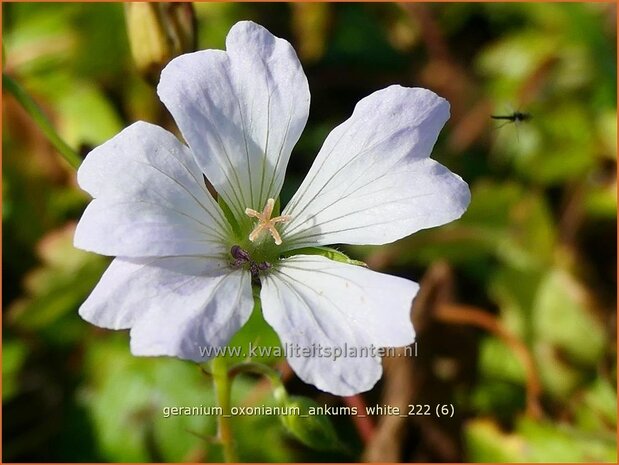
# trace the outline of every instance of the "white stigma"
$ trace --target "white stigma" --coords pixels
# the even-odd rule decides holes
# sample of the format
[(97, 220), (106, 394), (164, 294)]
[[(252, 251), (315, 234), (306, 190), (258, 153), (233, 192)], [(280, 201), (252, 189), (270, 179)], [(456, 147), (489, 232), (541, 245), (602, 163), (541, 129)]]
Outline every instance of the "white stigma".
[(263, 232), (268, 231), (273, 238), (276, 245), (281, 245), (282, 241), (281, 237), (275, 226), (278, 223), (289, 221), (292, 218), (288, 215), (282, 215), (271, 218), (275, 202), (274, 198), (269, 198), (262, 212), (257, 211), (249, 208), (245, 208), (245, 213), (249, 216), (258, 219), (258, 222), (249, 235), (249, 240), (253, 242), (261, 236)]

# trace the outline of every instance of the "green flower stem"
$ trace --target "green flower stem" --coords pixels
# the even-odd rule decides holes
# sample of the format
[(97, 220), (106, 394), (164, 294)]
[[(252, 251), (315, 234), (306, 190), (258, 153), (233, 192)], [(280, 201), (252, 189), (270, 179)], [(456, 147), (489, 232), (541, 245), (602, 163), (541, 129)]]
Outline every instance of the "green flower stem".
[(251, 373), (260, 375), (266, 377), (270, 382), (273, 387), (273, 394), (276, 401), (281, 404), (287, 403), (287, 393), (281, 379), (281, 374), (276, 370), (266, 365), (254, 362), (244, 362), (234, 365), (229, 371), (229, 377), (232, 379), (239, 374), (244, 373)]
[(59, 136), (41, 109), (25, 90), (15, 81), (10, 77), (3, 73), (2, 80), (3, 89), (7, 90), (20, 104), (41, 130), (46, 137), (64, 158), (73, 168), (77, 169), (80, 165), (82, 161), (78, 154), (63, 140)]
[(218, 438), (223, 447), (224, 458), (227, 463), (233, 463), (238, 462), (233, 442), (233, 438), (230, 421), (230, 403), (231, 385), (225, 358), (221, 357), (216, 357), (211, 364), (213, 380), (216, 396), (217, 405), (222, 408), (223, 414), (218, 416)]

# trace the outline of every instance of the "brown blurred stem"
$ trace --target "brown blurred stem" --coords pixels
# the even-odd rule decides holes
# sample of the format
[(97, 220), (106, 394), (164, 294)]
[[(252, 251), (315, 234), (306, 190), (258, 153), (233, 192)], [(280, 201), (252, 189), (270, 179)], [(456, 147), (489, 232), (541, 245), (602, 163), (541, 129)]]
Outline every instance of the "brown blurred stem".
[(443, 322), (457, 324), (467, 324), (482, 328), (494, 334), (510, 347), (523, 366), (526, 374), (527, 407), (526, 408), (527, 414), (535, 418), (539, 418), (542, 412), (539, 400), (541, 393), (541, 387), (534, 361), (528, 349), (524, 343), (504, 327), (495, 316), (487, 312), (470, 306), (450, 304), (443, 304), (437, 308), (435, 315), (437, 319)]
[(24, 89), (14, 80), (3, 72), (2, 81), (3, 89), (9, 92), (18, 102), (30, 116), (49, 141), (72, 167), (76, 169), (79, 167), (82, 161), (78, 154), (63, 140), (60, 137), (42, 110)]
[(357, 411), (364, 415), (356, 415), (352, 416), (353, 422), (362, 440), (366, 444), (371, 440), (375, 432), (375, 426), (373, 420), (365, 414), (367, 411), (367, 404), (363, 396), (359, 394), (353, 396), (343, 397), (342, 399), (345, 405), (351, 407), (355, 407)]

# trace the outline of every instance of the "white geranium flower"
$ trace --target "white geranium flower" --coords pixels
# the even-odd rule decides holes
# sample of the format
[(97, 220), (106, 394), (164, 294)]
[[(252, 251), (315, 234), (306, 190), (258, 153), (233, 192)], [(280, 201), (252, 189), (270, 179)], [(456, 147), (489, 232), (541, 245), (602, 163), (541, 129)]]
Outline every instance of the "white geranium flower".
[[(416, 283), (317, 255), (302, 254), (281, 258), (296, 249), (333, 244), (387, 244), (422, 229), (447, 223), (461, 216), (471, 199), (468, 187), (462, 179), (428, 157), (449, 112), (449, 104), (429, 90), (391, 86), (360, 100), (349, 119), (332, 130), (300, 188), (279, 216), (273, 216), (289, 157), (307, 121), (310, 97), (307, 80), (292, 46), (253, 22), (239, 22), (228, 32), (226, 51), (208, 50), (184, 55), (172, 60), (162, 73), (157, 92), (179, 126), (188, 147), (162, 128), (139, 121), (88, 154), (78, 173), (79, 185), (94, 197), (81, 218), (75, 236), (76, 247), (116, 257), (80, 310), (81, 317), (100, 327), (131, 330), (131, 350), (134, 355), (151, 356), (167, 355), (202, 362), (200, 347), (223, 347), (248, 319), (253, 308), (252, 281), (259, 282), (264, 319), (278, 332), (282, 343), (302, 347), (366, 347), (405, 346), (415, 341), (409, 310), (419, 287)], [(350, 395), (373, 388), (382, 371), (379, 357), (337, 358), (296, 356), (288, 356), (289, 363), (301, 379), (333, 394)], [(207, 190), (203, 175), (212, 183), (229, 211), (225, 211)]]

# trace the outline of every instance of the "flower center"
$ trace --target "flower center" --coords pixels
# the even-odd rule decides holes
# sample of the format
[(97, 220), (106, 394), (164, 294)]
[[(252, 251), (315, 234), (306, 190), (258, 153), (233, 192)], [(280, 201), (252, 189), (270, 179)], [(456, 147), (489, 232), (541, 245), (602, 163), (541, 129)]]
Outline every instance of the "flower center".
[(271, 264), (267, 261), (257, 262), (252, 259), (249, 253), (238, 245), (235, 245), (231, 247), (230, 253), (234, 260), (231, 264), (233, 268), (240, 268), (242, 267), (246, 269), (250, 272), (253, 283), (259, 283), (259, 273), (267, 270), (271, 268)]
[(262, 212), (257, 211), (246, 207), (245, 213), (250, 217), (257, 218), (258, 222), (249, 235), (249, 241), (254, 242), (262, 236), (264, 232), (268, 231), (274, 240), (276, 245), (281, 245), (282, 241), (281, 237), (275, 226), (277, 223), (289, 221), (292, 218), (288, 215), (282, 215), (271, 218), (275, 202), (274, 198), (269, 198)]

